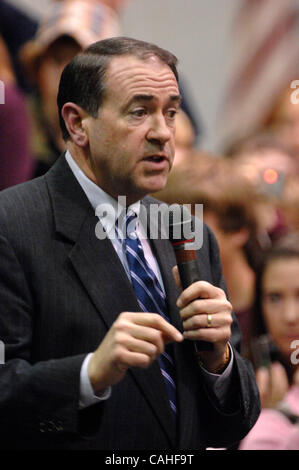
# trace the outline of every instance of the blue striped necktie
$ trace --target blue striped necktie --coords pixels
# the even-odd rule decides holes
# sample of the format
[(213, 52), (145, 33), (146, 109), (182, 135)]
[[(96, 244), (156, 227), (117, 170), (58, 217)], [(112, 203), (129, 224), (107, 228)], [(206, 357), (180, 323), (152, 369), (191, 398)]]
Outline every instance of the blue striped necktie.
[[(146, 261), (141, 243), (136, 233), (136, 229), (137, 215), (132, 211), (128, 211), (125, 220), (125, 234), (124, 247), (129, 267), (132, 284), (140, 306), (144, 312), (158, 313), (169, 322), (170, 321), (166, 313), (167, 311), (165, 297), (164, 293), (155, 274)], [(158, 360), (169, 396), (171, 409), (176, 413), (176, 397), (175, 370), (173, 356), (173, 344), (167, 344), (164, 351), (158, 358)]]

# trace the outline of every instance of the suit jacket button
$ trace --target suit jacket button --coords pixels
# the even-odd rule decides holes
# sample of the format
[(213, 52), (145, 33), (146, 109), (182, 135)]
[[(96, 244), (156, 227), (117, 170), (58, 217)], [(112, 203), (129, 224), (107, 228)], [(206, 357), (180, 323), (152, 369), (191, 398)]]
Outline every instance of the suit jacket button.
[(63, 426), (61, 421), (58, 421), (56, 427), (56, 429), (58, 432), (63, 431)]
[(45, 423), (44, 422), (40, 422), (39, 424), (40, 428), (39, 429), (41, 433), (45, 432)]
[(49, 421), (48, 424), (47, 430), (48, 432), (52, 432), (55, 431), (56, 427), (53, 421)]

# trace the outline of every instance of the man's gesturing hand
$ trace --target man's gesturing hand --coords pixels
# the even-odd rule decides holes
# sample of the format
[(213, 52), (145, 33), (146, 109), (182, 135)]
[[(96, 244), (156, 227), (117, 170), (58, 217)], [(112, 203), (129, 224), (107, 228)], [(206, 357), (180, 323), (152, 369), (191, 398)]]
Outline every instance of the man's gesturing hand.
[[(207, 369), (213, 372), (217, 371), (221, 365), (225, 363), (227, 346), (231, 334), (232, 314), (232, 306), (226, 297), (225, 291), (205, 281), (197, 281), (184, 290), (179, 297), (177, 301), (183, 323), (184, 333), (184, 338), (192, 340), (202, 340), (214, 343), (214, 350), (201, 352), (200, 356)], [(179, 274), (176, 266), (173, 271), (177, 283), (180, 288)]]
[(178, 342), (183, 340), (182, 334), (173, 326), (156, 313), (132, 312), (122, 312), (114, 323), (99, 346), (93, 354), (90, 361), (88, 371), (90, 380), (94, 390), (96, 393), (105, 388), (115, 384), (121, 380), (125, 375), (128, 368), (133, 367), (147, 368), (164, 350), (164, 345), (174, 341)]

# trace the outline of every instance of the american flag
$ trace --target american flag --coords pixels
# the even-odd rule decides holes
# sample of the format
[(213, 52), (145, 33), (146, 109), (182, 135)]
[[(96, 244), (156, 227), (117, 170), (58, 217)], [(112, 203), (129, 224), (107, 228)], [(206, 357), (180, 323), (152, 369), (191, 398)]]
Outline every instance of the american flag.
[[(232, 71), (228, 89), (220, 115), (220, 141), (225, 148), (242, 138), (247, 136), (261, 127), (279, 95), (294, 80), (299, 79), (299, 0), (243, 0), (239, 10), (233, 22), (233, 52)], [(294, 90), (290, 89), (290, 94)]]

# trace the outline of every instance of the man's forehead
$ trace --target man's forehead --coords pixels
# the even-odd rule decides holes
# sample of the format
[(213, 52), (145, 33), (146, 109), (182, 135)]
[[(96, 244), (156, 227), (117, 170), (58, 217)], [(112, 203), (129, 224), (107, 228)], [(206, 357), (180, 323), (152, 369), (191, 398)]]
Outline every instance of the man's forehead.
[(178, 86), (176, 78), (170, 67), (155, 56), (151, 56), (145, 59), (140, 59), (132, 55), (128, 55), (124, 56), (118, 56), (111, 59), (106, 74), (106, 82), (108, 88), (121, 87), (121, 90), (143, 89), (141, 87), (152, 87), (153, 89), (161, 87), (171, 90), (172, 93), (178, 93)]

